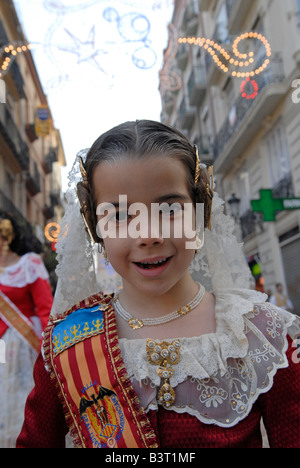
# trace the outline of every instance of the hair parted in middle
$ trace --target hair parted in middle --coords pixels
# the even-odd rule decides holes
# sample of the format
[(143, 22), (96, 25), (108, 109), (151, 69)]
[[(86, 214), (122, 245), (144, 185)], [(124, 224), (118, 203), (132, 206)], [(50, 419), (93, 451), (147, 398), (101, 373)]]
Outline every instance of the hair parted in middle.
[(81, 168), (83, 179), (77, 186), (77, 191), (81, 206), (81, 212), (87, 216), (86, 222), (91, 235), (95, 242), (102, 242), (96, 232), (96, 206), (94, 198), (92, 177), (94, 170), (101, 162), (118, 161), (126, 157), (134, 159), (141, 159), (145, 157), (156, 157), (164, 156), (180, 160), (186, 169), (188, 190), (195, 207), (197, 203), (204, 203), (204, 227), (210, 227), (210, 221), (213, 192), (211, 186), (210, 176), (206, 168), (201, 166), (199, 172), (199, 160), (196, 146), (192, 146), (184, 135), (176, 129), (165, 124), (150, 120), (138, 120), (123, 123), (102, 134), (93, 144), (87, 154), (86, 159)]

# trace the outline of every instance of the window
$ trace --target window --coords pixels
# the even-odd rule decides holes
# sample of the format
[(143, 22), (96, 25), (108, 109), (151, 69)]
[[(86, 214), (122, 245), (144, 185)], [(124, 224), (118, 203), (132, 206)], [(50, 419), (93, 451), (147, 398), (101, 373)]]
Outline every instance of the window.
[(241, 215), (248, 211), (250, 207), (250, 197), (251, 199), (250, 189), (249, 172), (245, 170), (244, 170), (239, 173), (237, 182), (238, 184), (238, 192), (240, 200), (240, 215)]
[(228, 24), (228, 19), (227, 12), (226, 3), (223, 3), (219, 11), (217, 18), (217, 26), (215, 35), (215, 39), (222, 44), (229, 43)]
[(290, 173), (291, 169), (290, 166), (290, 162), (288, 146), (284, 127), (279, 123), (274, 129), (268, 136), (266, 139), (266, 146), (270, 178), (271, 186), (272, 188), (282, 180), (286, 178)]

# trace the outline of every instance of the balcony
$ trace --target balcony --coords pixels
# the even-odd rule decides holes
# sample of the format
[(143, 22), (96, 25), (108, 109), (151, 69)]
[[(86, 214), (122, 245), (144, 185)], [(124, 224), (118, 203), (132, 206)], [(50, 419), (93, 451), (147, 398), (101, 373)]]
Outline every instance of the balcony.
[(3, 138), (13, 154), (18, 164), (23, 171), (27, 171), (29, 168), (29, 150), (27, 145), (23, 140), (15, 123), (7, 107), (8, 106), (0, 105), (0, 134)]
[(228, 17), (228, 26), (227, 24), (228, 29), (231, 34), (237, 34), (241, 32), (243, 24), (247, 16), (255, 1), (251, 0), (226, 0), (227, 13)]
[(213, 149), (212, 140), (210, 136), (208, 135), (201, 135), (195, 142), (198, 148), (199, 158), (202, 163), (209, 165), (213, 164)]
[(38, 138), (35, 132), (35, 124), (26, 124), (25, 128), (26, 134), (30, 142), (32, 143), (36, 140), (38, 139)]
[(43, 214), (44, 216), (47, 221), (52, 218), (54, 217), (54, 206), (52, 204), (50, 205), (45, 204), (43, 210), (42, 208)]
[(28, 173), (26, 181), (26, 188), (31, 195), (32, 196), (34, 196), (41, 191), (40, 180), (40, 175), (36, 164), (34, 161), (34, 174)]
[(52, 205), (53, 209), (55, 206), (60, 206), (61, 204), (61, 192), (59, 188), (52, 188), (50, 192), (51, 207)]
[(190, 104), (196, 106), (200, 106), (205, 96), (207, 87), (205, 67), (199, 65), (194, 67), (191, 73), (188, 83), (188, 92)]
[(244, 213), (240, 218), (240, 224), (242, 235), (242, 239), (244, 240), (249, 236), (256, 233), (257, 231), (256, 226), (262, 226), (263, 222), (262, 221), (262, 214), (253, 212), (252, 209), (250, 209)]
[(273, 197), (276, 198), (291, 198), (295, 197), (295, 195), (293, 187), (292, 175), (291, 173), (287, 173), (272, 189)]
[(56, 149), (52, 148), (50, 148), (47, 154), (42, 163), (42, 167), (46, 175), (52, 173), (53, 163), (53, 162), (57, 161), (57, 153)]
[(186, 7), (185, 12), (183, 19), (183, 28), (188, 36), (192, 36), (197, 34), (199, 22), (198, 13), (195, 8), (194, 3), (190, 4)]
[(183, 99), (179, 109), (178, 118), (179, 116), (179, 124), (182, 129), (190, 129), (194, 121), (195, 115), (195, 108), (190, 106), (190, 105), (187, 98), (183, 98)]
[(179, 44), (177, 51), (176, 58), (177, 64), (180, 69), (180, 70), (184, 70), (186, 67), (188, 62), (189, 52), (189, 48), (184, 44)]
[[(268, 69), (255, 77), (258, 87), (258, 94), (254, 100), (243, 98), (239, 93), (239, 96), (232, 105), (228, 116), (218, 134), (214, 143), (214, 149), (215, 169), (217, 172), (224, 173), (230, 168), (234, 159), (243, 152), (255, 137), (262, 125), (263, 120), (274, 111), (288, 90), (290, 85), (284, 82), (284, 76), (282, 58), (280, 54), (275, 54), (271, 59)], [(262, 58), (261, 63), (265, 60)]]

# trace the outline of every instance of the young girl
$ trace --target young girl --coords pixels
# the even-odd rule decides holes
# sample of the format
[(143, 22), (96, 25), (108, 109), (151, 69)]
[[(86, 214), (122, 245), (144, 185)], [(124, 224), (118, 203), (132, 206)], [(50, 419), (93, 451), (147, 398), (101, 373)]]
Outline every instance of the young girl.
[[(241, 249), (232, 234), (232, 220), (223, 214), (222, 203), (213, 191), (212, 179), (204, 166), (200, 164), (197, 151), (181, 133), (158, 122), (138, 121), (123, 124), (100, 136), (80, 162), (80, 173), (73, 168), (71, 180), (76, 184), (83, 221), (70, 184), (69, 203), (58, 248), (59, 280), (52, 316), (44, 335), (43, 354), (37, 360), (35, 371), (35, 387), (28, 399), (23, 429), (18, 440), (18, 447), (63, 447), (66, 433), (70, 432), (74, 446), (104, 448), (226, 448), (262, 448), (260, 425), (263, 418), (271, 447), (300, 447), (300, 407), (299, 394), (300, 372), (296, 348), (292, 346), (292, 339), (299, 331), (299, 318), (265, 302), (266, 296), (248, 288), (250, 274)], [(122, 279), (122, 285), (115, 294), (98, 293), (95, 270), (92, 264), (92, 249), (84, 237), (87, 232)], [(204, 205), (203, 218), (197, 215), (198, 208)]]

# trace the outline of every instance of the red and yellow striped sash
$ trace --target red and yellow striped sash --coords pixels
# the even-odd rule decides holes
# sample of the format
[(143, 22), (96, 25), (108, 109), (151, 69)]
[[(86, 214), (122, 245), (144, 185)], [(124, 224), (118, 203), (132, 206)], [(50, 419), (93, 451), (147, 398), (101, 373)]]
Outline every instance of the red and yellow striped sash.
[[(66, 313), (65, 317), (58, 325), (54, 323), (48, 327), (44, 350), (48, 355), (47, 362), (59, 388), (59, 392), (67, 415), (66, 419), (77, 446), (88, 448), (153, 448), (157, 447), (156, 437), (143, 408), (139, 407), (138, 399), (127, 376), (119, 346), (114, 312), (113, 308), (107, 300), (107, 296), (98, 295), (92, 297), (93, 307), (74, 308)], [(99, 299), (95, 306), (95, 297)]]

